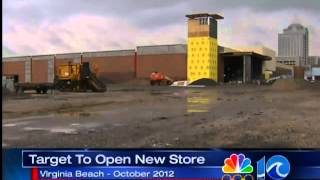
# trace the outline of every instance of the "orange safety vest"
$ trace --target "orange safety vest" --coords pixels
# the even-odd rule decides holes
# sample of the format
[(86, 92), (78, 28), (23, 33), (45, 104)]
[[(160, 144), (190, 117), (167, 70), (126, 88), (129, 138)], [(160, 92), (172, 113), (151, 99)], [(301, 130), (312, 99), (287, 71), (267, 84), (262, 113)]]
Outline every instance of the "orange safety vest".
[(150, 76), (150, 79), (153, 80), (163, 80), (164, 79), (164, 75), (161, 73), (157, 73), (153, 72)]

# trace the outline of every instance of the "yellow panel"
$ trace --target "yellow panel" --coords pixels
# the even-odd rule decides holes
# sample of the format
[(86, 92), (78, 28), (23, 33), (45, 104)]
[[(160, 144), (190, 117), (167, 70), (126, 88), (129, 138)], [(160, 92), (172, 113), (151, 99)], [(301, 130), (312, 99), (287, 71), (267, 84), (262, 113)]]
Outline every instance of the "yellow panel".
[(204, 78), (212, 79), (213, 80), (218, 81), (218, 58), (217, 53), (218, 55), (217, 49), (218, 51), (217, 41), (215, 38), (207, 37), (189, 37), (188, 40), (188, 81), (191, 82)]

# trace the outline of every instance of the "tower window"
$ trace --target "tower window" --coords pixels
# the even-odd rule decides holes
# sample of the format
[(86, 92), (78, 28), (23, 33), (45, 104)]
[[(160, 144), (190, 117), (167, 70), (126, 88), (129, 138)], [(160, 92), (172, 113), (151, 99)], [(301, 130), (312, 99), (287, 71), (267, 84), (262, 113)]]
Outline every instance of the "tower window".
[(199, 19), (201, 25), (207, 25), (208, 23), (208, 18), (207, 17), (203, 17)]

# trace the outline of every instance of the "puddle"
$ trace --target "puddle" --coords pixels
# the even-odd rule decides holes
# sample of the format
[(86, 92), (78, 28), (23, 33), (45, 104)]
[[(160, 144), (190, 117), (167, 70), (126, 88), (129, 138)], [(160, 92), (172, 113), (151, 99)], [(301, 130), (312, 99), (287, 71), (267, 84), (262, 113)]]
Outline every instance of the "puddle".
[(76, 123), (72, 123), (71, 126), (80, 126), (82, 124)]
[(86, 117), (91, 116), (91, 113), (85, 112), (58, 112), (57, 114), (64, 117)]
[(33, 120), (43, 118), (51, 118), (55, 116), (52, 114), (48, 115), (44, 115), (34, 116), (23, 117), (15, 118), (9, 118), (5, 119), (7, 120), (11, 119), (9, 120), (14, 121), (29, 120)]
[[(26, 127), (24, 128), (23, 129), (23, 130), (28, 131), (49, 131), (51, 133), (55, 133), (70, 134), (77, 134), (79, 133), (75, 130), (77, 129), (69, 128), (48, 128), (32, 127)], [(79, 125), (81, 124), (76, 124), (76, 123), (73, 125)]]
[(206, 92), (198, 93), (191, 92), (191, 96), (187, 97), (187, 112), (190, 113), (202, 113), (209, 112), (210, 108), (216, 103), (217, 99), (217, 92), (215, 91), (204, 91)]
[(23, 130), (28, 131), (44, 131), (47, 129), (36, 127), (26, 127), (24, 128), (23, 129)]
[(3, 124), (3, 127), (13, 127), (18, 125), (13, 123), (9, 123), (7, 124)]
[(53, 133), (57, 133), (70, 134), (78, 134), (76, 130), (75, 129), (67, 128), (54, 128), (49, 130), (51, 131), (49, 132)]

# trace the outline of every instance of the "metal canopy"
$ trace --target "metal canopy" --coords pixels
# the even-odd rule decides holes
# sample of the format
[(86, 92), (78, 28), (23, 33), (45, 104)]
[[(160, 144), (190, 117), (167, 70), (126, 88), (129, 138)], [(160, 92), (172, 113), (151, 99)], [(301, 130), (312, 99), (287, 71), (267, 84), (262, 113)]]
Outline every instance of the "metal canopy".
[(273, 59), (269, 56), (262, 55), (254, 52), (228, 52), (224, 53), (221, 53), (219, 54), (223, 57), (228, 57), (243, 56), (252, 56), (258, 58), (262, 60), (269, 61), (267, 60), (271, 60)]
[(197, 13), (199, 14), (190, 14), (185, 16), (191, 19), (197, 18), (200, 17), (211, 17), (215, 19), (223, 19), (225, 18), (217, 14), (202, 13)]

